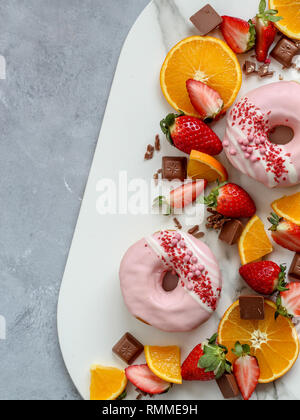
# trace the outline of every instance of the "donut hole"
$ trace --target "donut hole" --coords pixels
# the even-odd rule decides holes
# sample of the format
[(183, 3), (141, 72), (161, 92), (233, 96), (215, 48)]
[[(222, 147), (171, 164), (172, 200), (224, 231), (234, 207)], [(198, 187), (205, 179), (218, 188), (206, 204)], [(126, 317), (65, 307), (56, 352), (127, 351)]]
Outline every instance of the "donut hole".
[(176, 273), (172, 272), (173, 271), (169, 271), (167, 272), (166, 272), (162, 281), (162, 286), (163, 290), (167, 292), (171, 292), (177, 288), (179, 282), (179, 278)]
[(279, 125), (274, 127), (270, 130), (269, 137), (270, 142), (276, 144), (280, 145), (284, 145), (292, 141), (294, 137), (294, 130), (290, 127), (283, 125)]

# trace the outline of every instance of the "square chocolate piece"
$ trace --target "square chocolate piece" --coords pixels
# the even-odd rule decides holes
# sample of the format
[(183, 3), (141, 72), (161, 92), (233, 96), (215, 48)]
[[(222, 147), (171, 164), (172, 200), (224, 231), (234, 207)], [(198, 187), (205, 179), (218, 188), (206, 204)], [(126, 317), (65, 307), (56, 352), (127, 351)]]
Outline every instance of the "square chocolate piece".
[(256, 63), (252, 61), (248, 60), (246, 60), (243, 66), (243, 70), (246, 75), (249, 75), (257, 72), (256, 69)]
[(202, 36), (206, 35), (213, 30), (219, 26), (222, 22), (222, 18), (214, 9), (211, 5), (208, 4), (205, 6), (190, 18), (191, 21), (194, 25), (199, 31)]
[(233, 374), (224, 374), (222, 377), (216, 380), (217, 383), (224, 398), (227, 399), (234, 398), (240, 395), (240, 392), (235, 378)]
[(162, 168), (162, 178), (170, 181), (175, 180), (179, 180), (184, 181), (187, 177), (187, 158), (183, 157), (163, 157)]
[(236, 219), (234, 219), (224, 224), (220, 233), (219, 238), (220, 240), (225, 242), (230, 245), (233, 245), (237, 243), (242, 233), (244, 228), (242, 222)]
[(272, 51), (270, 55), (285, 67), (288, 68), (292, 66), (292, 61), (294, 56), (298, 54), (300, 51), (299, 45), (293, 41), (287, 38), (283, 38), (279, 40), (279, 41)]
[(112, 349), (113, 353), (126, 363), (130, 365), (139, 357), (144, 350), (144, 346), (136, 339), (129, 333), (126, 333), (120, 340)]
[(256, 295), (251, 295), (249, 296), (242, 296), (239, 298), (240, 314), (240, 318), (243, 320), (264, 320), (265, 318), (264, 299), (264, 297)]
[(292, 281), (296, 282), (300, 282), (300, 254), (298, 253), (296, 253), (292, 262), (289, 272), (289, 277)]

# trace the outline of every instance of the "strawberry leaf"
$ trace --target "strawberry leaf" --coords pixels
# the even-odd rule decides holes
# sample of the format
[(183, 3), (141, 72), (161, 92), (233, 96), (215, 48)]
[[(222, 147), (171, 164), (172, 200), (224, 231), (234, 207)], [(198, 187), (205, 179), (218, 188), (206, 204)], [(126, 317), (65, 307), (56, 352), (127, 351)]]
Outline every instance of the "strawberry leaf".
[(282, 17), (278, 16), (268, 16), (268, 20), (275, 23), (276, 22), (277, 22), (283, 19)]
[(238, 357), (244, 357), (242, 356), (250, 355), (250, 350), (251, 352), (250, 346), (247, 344), (243, 344), (243, 346), (240, 342), (236, 342), (235, 347), (236, 348), (232, 349), (232, 353)]
[(266, 0), (261, 0), (259, 7), (259, 11), (258, 18), (262, 19), (265, 25), (267, 26), (268, 24), (268, 22), (277, 22), (283, 19), (283, 18), (279, 16), (274, 16), (278, 14), (278, 10), (271, 9), (267, 10), (266, 11), (267, 4)]
[(288, 291), (289, 289), (286, 287), (288, 283), (286, 281), (286, 273), (287, 267), (284, 265), (280, 265), (281, 272), (279, 273), (278, 282), (277, 290), (280, 292)]
[(208, 344), (203, 346), (204, 355), (199, 359), (198, 363), (198, 367), (204, 369), (206, 373), (210, 372), (214, 372), (216, 379), (220, 378), (226, 371), (231, 373), (231, 363), (226, 360), (226, 355), (228, 351), (226, 347), (216, 344), (217, 334), (216, 334), (209, 340)]
[(161, 210), (163, 210), (163, 214), (167, 216), (171, 215), (172, 214), (172, 210), (170, 205), (165, 196), (159, 196), (155, 198), (153, 202), (153, 208), (158, 208)]
[(285, 317), (289, 319), (293, 319), (293, 315), (288, 313), (287, 309), (283, 306), (282, 305), (282, 300), (280, 294), (279, 294), (276, 300), (277, 310), (275, 314), (275, 320), (277, 320), (280, 315)]
[(264, 13), (267, 5), (266, 2), (266, 0), (261, 0), (260, 2), (259, 9), (259, 13), (262, 14)]
[(117, 400), (124, 400), (127, 396), (127, 390), (125, 390), (118, 398), (117, 396)]

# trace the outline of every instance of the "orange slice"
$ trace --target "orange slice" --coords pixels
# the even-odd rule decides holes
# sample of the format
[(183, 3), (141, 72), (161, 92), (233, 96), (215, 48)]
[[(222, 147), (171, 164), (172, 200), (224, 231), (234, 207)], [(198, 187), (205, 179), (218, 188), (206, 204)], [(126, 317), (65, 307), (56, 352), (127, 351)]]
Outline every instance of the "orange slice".
[(278, 15), (284, 18), (280, 21), (275, 23), (276, 27), (283, 33), (287, 36), (291, 38), (300, 40), (300, 0), (270, 0), (269, 3), (271, 9), (278, 10)]
[(115, 400), (125, 391), (127, 384), (127, 379), (124, 371), (113, 367), (106, 367), (98, 365), (91, 366), (90, 400)]
[(282, 198), (272, 203), (272, 207), (275, 212), (276, 213), (281, 217), (285, 218), (286, 219), (297, 225), (300, 225), (300, 193), (296, 193), (296, 194), (289, 196), (285, 196)]
[(163, 347), (155, 346), (145, 346), (145, 356), (148, 366), (153, 373), (160, 378), (168, 382), (178, 384), (182, 384), (181, 367), (181, 357), (180, 348), (176, 346)]
[(265, 299), (265, 319), (262, 321), (244, 321), (240, 317), (239, 301), (235, 302), (226, 312), (219, 326), (218, 337), (219, 343), (227, 347), (229, 351), (227, 357), (230, 362), (234, 362), (236, 357), (231, 351), (238, 340), (241, 344), (249, 344), (251, 348), (251, 354), (257, 357), (261, 373), (259, 383), (269, 383), (276, 380), (288, 372), (297, 360), (299, 353), (299, 339), (295, 328), (290, 319), (280, 316), (275, 320), (276, 305), (271, 301)]
[(211, 37), (194, 36), (183, 40), (176, 45), (168, 54), (162, 67), (160, 78), (161, 87), (164, 95), (169, 104), (178, 111), (182, 111), (186, 114), (191, 116), (200, 117), (191, 104), (187, 91), (186, 84), (187, 79), (192, 79), (204, 82), (218, 92), (224, 101), (224, 110), (230, 107), (233, 103), (240, 89), (242, 81), (242, 73), (240, 65), (236, 56), (224, 41)]
[(201, 179), (205, 179), (209, 182), (213, 182), (218, 180), (221, 183), (227, 181), (228, 177), (228, 174), (224, 166), (217, 160), (213, 157), (204, 153), (196, 151), (192, 151), (190, 156), (190, 160), (188, 166), (188, 177), (194, 180)]
[(264, 256), (267, 255), (273, 251), (272, 245), (265, 231), (264, 224), (258, 216), (254, 216), (248, 223), (245, 228), (240, 238), (239, 243), (239, 251), (242, 264), (245, 265), (245, 264), (259, 260)]

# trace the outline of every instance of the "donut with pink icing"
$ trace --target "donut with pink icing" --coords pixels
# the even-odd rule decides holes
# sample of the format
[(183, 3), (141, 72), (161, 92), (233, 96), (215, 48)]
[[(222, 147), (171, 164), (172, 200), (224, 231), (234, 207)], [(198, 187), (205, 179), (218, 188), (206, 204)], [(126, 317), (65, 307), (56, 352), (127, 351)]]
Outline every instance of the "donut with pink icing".
[[(183, 332), (190, 331), (207, 321), (216, 309), (221, 294), (222, 280), (218, 264), (210, 249), (201, 241), (186, 233), (179, 233), (175, 231), (162, 231), (145, 238), (134, 244), (126, 253), (121, 263), (120, 270), (120, 284), (125, 303), (132, 315), (146, 323), (163, 331), (172, 332)], [(167, 292), (163, 287), (165, 276), (171, 272), (177, 275), (179, 280), (174, 290)]]
[[(300, 84), (296, 82), (283, 82), (272, 83), (251, 91), (234, 106), (228, 116), (226, 132), (223, 145), (228, 158), (232, 165), (245, 174), (271, 188), (292, 186), (300, 183)], [(293, 139), (286, 144), (276, 144), (270, 140), (270, 133), (278, 126), (290, 127), (294, 133)]]

